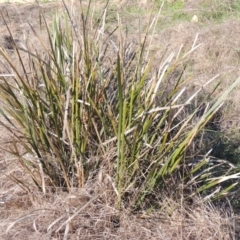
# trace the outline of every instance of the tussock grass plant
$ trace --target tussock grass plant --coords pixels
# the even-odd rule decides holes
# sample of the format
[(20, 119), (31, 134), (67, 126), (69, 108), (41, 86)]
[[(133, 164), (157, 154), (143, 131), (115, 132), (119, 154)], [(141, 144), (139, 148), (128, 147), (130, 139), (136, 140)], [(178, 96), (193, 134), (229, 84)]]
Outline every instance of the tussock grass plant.
[[(177, 70), (185, 65), (188, 57), (198, 46), (195, 38), (191, 49), (185, 52), (181, 46), (178, 53), (164, 54), (156, 68), (156, 55), (150, 54), (148, 50), (158, 17), (154, 18), (149, 22), (145, 36), (137, 46), (126, 40), (121, 28), (121, 21), (119, 16), (116, 31), (109, 33), (105, 32), (106, 6), (99, 22), (94, 22), (90, 4), (83, 9), (81, 0), (76, 12), (64, 4), (66, 14), (58, 13), (50, 25), (43, 16), (48, 36), (48, 43), (38, 38), (43, 50), (36, 50), (29, 42), (23, 46), (15, 45), (13, 55), (19, 59), (19, 67), (12, 64), (11, 55), (1, 47), (0, 52), (7, 73), (1, 74), (0, 91), (2, 105), (1, 112), (6, 121), (0, 123), (15, 137), (11, 149), (26, 172), (41, 191), (46, 192), (46, 186), (61, 187), (70, 191), (72, 187), (83, 187), (89, 180), (106, 178), (110, 182), (120, 208), (124, 203), (134, 207), (149, 207), (154, 199), (158, 199), (163, 191), (171, 193), (180, 192), (182, 188), (192, 189), (187, 197), (195, 193), (205, 193), (206, 198), (223, 196), (236, 185), (236, 181), (230, 183), (226, 188), (215, 188), (223, 182), (240, 178), (236, 168), (226, 161), (214, 163), (208, 155), (198, 158), (188, 157), (196, 155), (191, 151), (192, 143), (204, 127), (221, 107), (227, 95), (240, 82), (239, 78), (223, 93), (213, 101), (207, 102), (207, 97), (195, 104), (196, 100), (201, 93), (202, 88), (186, 96), (190, 79), (184, 79), (182, 73)], [(30, 192), (30, 183), (12, 176), (11, 177), (26, 190)], [(169, 84), (169, 77), (179, 72), (173, 84)], [(217, 78), (212, 78), (202, 87), (206, 87)], [(226, 171), (221, 172), (223, 164)], [(202, 114), (198, 116), (201, 108)], [(23, 54), (28, 56), (23, 59)]]

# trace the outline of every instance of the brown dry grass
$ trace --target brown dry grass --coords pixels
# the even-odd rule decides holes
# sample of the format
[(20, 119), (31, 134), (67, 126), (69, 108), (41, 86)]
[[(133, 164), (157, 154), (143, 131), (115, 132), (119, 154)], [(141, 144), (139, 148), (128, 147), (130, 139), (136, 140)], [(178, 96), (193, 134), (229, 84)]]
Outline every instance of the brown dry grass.
[[(33, 187), (31, 193), (26, 193), (6, 176), (12, 173), (16, 176), (20, 176), (28, 180), (21, 168), (16, 163), (16, 159), (3, 150), (0, 151), (0, 239), (136, 239), (165, 239), (169, 240), (182, 239), (238, 239), (234, 235), (236, 231), (235, 218), (231, 211), (222, 210), (202, 202), (199, 198), (195, 200), (190, 206), (188, 202), (177, 201), (167, 197), (161, 200), (162, 210), (148, 214), (133, 214), (123, 210), (120, 216), (114, 203), (116, 196), (111, 182), (107, 177), (100, 182), (87, 184), (85, 189), (73, 189), (71, 193), (67, 193), (60, 190), (52, 192), (50, 188), (46, 195), (42, 195)], [(190, 47), (197, 33), (199, 34), (198, 42), (203, 44), (188, 60), (190, 64), (185, 77), (191, 77), (193, 86), (199, 86), (215, 75), (220, 73), (220, 77), (225, 77), (221, 87), (224, 88), (240, 74), (239, 66), (240, 46), (238, 35), (240, 29), (238, 20), (229, 20), (221, 24), (204, 26), (193, 23), (184, 23), (167, 29), (161, 30), (155, 35), (152, 50), (163, 49), (168, 45), (168, 52), (177, 51), (182, 43), (185, 49)], [(36, 20), (38, 15), (37, 8), (32, 5), (16, 7), (12, 5), (2, 5), (0, 9), (7, 18), (16, 38), (22, 41), (25, 36), (34, 42), (34, 37), (28, 27), (27, 21), (31, 21), (35, 28), (39, 24)], [(229, 110), (223, 111), (222, 122), (222, 128), (228, 130), (239, 126), (238, 118), (240, 110), (238, 88), (230, 98), (232, 103)], [(5, 149), (11, 137), (1, 129), (0, 144)], [(2, 22), (0, 27), (2, 44), (6, 44), (4, 36), (8, 36), (6, 29)], [(51, 9), (53, 5), (48, 4), (44, 7)], [(23, 24), (19, 27), (19, 18)], [(135, 38), (130, 33), (130, 39)], [(70, 222), (65, 222), (70, 218), (72, 218)], [(25, 12), (31, 12), (30, 16)]]
[[(177, 26), (163, 30), (158, 35), (157, 33), (153, 42), (153, 50), (163, 49), (168, 45), (168, 53), (172, 51), (176, 52), (176, 51), (182, 43), (184, 48), (189, 49), (193, 43), (196, 36), (198, 34), (197, 44), (203, 44), (189, 57), (188, 62), (189, 63), (187, 71), (185, 73), (185, 78), (190, 77), (192, 86), (194, 87), (203, 85), (207, 80), (219, 74), (219, 80), (222, 80), (219, 90), (226, 89), (229, 84), (240, 75), (239, 63), (240, 61), (239, 52), (240, 48), (240, 44), (237, 33), (240, 31), (238, 20), (228, 20), (221, 24), (205, 26), (203, 27), (193, 23), (178, 24)], [(240, 110), (238, 106), (239, 98), (238, 90), (240, 90), (238, 87), (228, 99), (231, 103), (231, 110), (228, 110), (222, 117), (222, 126), (224, 130), (231, 129), (231, 127), (239, 128), (239, 112)]]
[[(53, 194), (48, 194), (44, 196), (39, 194), (33, 196), (21, 194), (14, 194), (15, 198), (7, 200), (5, 204), (1, 204), (1, 221), (0, 225), (1, 233), (1, 239), (160, 239), (164, 240), (187, 239), (194, 239), (198, 240), (207, 239), (234, 239), (234, 220), (225, 213), (221, 215), (219, 211), (213, 207), (199, 202), (190, 207), (167, 198), (162, 203), (163, 207), (162, 211), (154, 212), (149, 215), (135, 215), (123, 211), (119, 217), (117, 209), (112, 206), (110, 201), (108, 192), (104, 192), (97, 198), (86, 190), (74, 189), (73, 193), (65, 194), (61, 191)], [(71, 221), (67, 222), (70, 217)]]
[(207, 239), (234, 239), (234, 219), (230, 212), (227, 214), (226, 210), (220, 210), (209, 204), (203, 203), (200, 198), (195, 198), (191, 204), (180, 201), (175, 201), (169, 198), (162, 198), (161, 203), (162, 209), (149, 214), (143, 213), (134, 214), (124, 210), (119, 216), (117, 208), (114, 205), (114, 200), (115, 194), (109, 184), (100, 184), (96, 188), (96, 183), (87, 185), (85, 189), (72, 189), (71, 193), (65, 193), (61, 190), (52, 192), (50, 191), (44, 195), (35, 190), (30, 194), (26, 194), (14, 185), (10, 185), (8, 180), (2, 176), (1, 181), (9, 183), (1, 186), (0, 225), (0, 239), (108, 239), (157, 239), (161, 240), (190, 239), (198, 240)]

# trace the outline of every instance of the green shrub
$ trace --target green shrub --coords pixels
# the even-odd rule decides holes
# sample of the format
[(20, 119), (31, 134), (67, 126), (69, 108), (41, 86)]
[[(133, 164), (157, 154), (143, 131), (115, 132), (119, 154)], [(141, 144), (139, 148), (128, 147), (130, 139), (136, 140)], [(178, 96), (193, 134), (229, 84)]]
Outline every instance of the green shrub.
[[(101, 21), (95, 24), (90, 16), (90, 5), (85, 14), (80, 3), (80, 15), (74, 14), (65, 6), (66, 14), (58, 14), (49, 28), (44, 17), (48, 35), (48, 44), (39, 40), (44, 50), (44, 56), (32, 46), (16, 47), (13, 56), (9, 56), (7, 52), (1, 49), (0, 52), (7, 63), (6, 68), (13, 73), (13, 77), (1, 76), (0, 93), (4, 106), (1, 111), (8, 123), (2, 123), (14, 136), (12, 150), (25, 170), (40, 189), (46, 193), (46, 185), (65, 188), (69, 190), (73, 187), (83, 187), (85, 183), (94, 178), (104, 168), (104, 175), (110, 178), (117, 197), (119, 206), (124, 202), (136, 207), (146, 206), (165, 191), (172, 193), (179, 191), (179, 185), (189, 190), (194, 186), (196, 191), (190, 192), (188, 196), (198, 192), (203, 192), (215, 197), (226, 193), (224, 188), (216, 194), (207, 191), (225, 180), (236, 177), (235, 172), (226, 161), (228, 172), (214, 175), (221, 167), (217, 165), (211, 166), (207, 155), (196, 161), (187, 157), (195, 154), (190, 150), (194, 139), (221, 106), (226, 96), (240, 80), (239, 78), (229, 89), (210, 104), (204, 99), (195, 107), (194, 102), (202, 90), (192, 93), (188, 93), (188, 80), (182, 79), (182, 72), (177, 70), (184, 64), (187, 57), (196, 47), (195, 42), (189, 51), (162, 57), (161, 65), (156, 69), (155, 56), (149, 56), (148, 47), (156, 22), (149, 24), (147, 32), (140, 46), (133, 47), (123, 40), (120, 18), (118, 21), (118, 33), (105, 34), (105, 23), (106, 11), (102, 13)], [(29, 189), (29, 183), (12, 176), (24, 189)], [(12, 64), (11, 57), (18, 57), (21, 69)], [(198, 117), (203, 101), (205, 105), (204, 111)], [(22, 56), (23, 52), (29, 56), (26, 63)], [(226, 187), (228, 192), (236, 183), (232, 183)], [(170, 77), (175, 75), (173, 84), (169, 84)], [(20, 151), (20, 146), (24, 148), (24, 155)], [(211, 79), (205, 85), (209, 84), (215, 79)], [(28, 65), (30, 74), (26, 73)]]

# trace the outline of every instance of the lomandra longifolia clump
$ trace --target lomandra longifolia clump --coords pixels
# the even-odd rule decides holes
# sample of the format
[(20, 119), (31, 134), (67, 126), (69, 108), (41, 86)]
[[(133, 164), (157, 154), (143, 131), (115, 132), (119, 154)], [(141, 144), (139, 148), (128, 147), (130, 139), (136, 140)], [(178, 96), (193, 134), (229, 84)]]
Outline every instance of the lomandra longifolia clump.
[[(5, 62), (6, 75), (1, 75), (0, 89), (1, 99), (4, 103), (1, 112), (7, 121), (0, 123), (14, 135), (12, 151), (25, 171), (29, 174), (34, 182), (45, 193), (47, 185), (71, 189), (71, 187), (83, 187), (86, 182), (102, 175), (106, 178), (115, 193), (120, 206), (123, 200), (134, 206), (144, 206), (151, 199), (166, 190), (176, 192), (180, 184), (188, 188), (195, 186), (196, 192), (210, 193), (212, 197), (224, 195), (234, 186), (235, 182), (215, 194), (208, 190), (224, 181), (238, 177), (236, 170), (225, 163), (229, 171), (219, 175), (214, 175), (222, 166), (210, 166), (207, 155), (197, 162), (187, 162), (187, 153), (195, 138), (215, 113), (221, 107), (226, 96), (238, 83), (238, 79), (212, 103), (208, 105), (207, 98), (202, 100), (206, 106), (201, 117), (195, 123), (191, 124), (203, 103), (199, 101), (199, 106), (193, 105), (202, 88), (185, 96), (188, 79), (183, 79), (181, 68), (188, 56), (198, 47), (196, 38), (188, 52), (171, 53), (162, 56), (161, 60), (156, 60), (155, 55), (150, 53), (151, 36), (154, 32), (157, 18), (150, 22), (141, 43), (133, 45), (130, 41), (124, 40), (120, 18), (118, 17), (118, 30), (109, 34), (105, 32), (107, 9), (104, 9), (101, 19), (95, 24), (90, 5), (86, 11), (81, 5), (73, 11), (65, 5), (66, 14), (59, 13), (49, 24), (43, 16), (47, 30), (48, 41), (39, 40), (42, 50), (37, 50), (30, 43), (23, 46), (15, 46), (14, 53), (10, 56), (2, 47), (0, 53)], [(30, 183), (12, 176), (24, 189), (29, 189)], [(19, 67), (12, 63), (12, 58), (19, 58)], [(169, 78), (174, 75), (173, 83), (169, 84)], [(213, 82), (214, 78), (208, 81), (203, 87)]]

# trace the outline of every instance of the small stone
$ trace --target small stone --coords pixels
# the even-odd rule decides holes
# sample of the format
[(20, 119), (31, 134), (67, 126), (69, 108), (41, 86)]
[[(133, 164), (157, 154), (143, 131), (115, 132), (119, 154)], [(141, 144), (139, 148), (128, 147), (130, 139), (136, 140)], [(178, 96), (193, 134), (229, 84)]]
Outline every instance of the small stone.
[(195, 15), (194, 15), (191, 20), (191, 22), (196, 23), (198, 22), (198, 17)]

